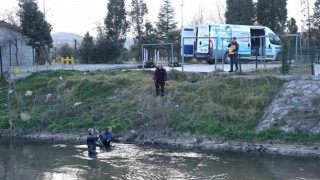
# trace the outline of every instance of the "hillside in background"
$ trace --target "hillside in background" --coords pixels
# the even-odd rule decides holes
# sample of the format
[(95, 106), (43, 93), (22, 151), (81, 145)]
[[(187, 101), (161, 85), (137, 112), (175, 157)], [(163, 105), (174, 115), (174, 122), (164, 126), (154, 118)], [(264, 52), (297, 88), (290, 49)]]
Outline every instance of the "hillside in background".
[[(83, 39), (83, 36), (74, 33), (60, 32), (52, 34), (53, 42), (55, 47), (59, 47), (67, 43), (68, 44), (73, 47), (74, 46), (74, 42), (75, 38), (79, 47)], [(134, 41), (132, 37), (128, 37), (126, 38), (125, 47), (129, 49), (131, 45), (135, 44), (134, 43)]]
[(77, 41), (77, 44), (80, 45), (83, 39), (83, 36), (73, 33), (61, 32), (60, 32), (58, 33), (56, 33), (52, 34), (53, 41), (54, 41), (53, 43), (55, 47), (59, 47), (66, 43), (70, 45), (70, 46), (74, 46), (74, 42), (76, 38)]

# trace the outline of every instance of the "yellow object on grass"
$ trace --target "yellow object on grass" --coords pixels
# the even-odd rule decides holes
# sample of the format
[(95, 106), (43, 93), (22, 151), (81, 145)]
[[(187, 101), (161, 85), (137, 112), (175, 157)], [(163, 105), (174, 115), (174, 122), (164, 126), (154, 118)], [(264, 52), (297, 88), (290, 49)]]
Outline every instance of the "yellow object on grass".
[(18, 74), (22, 73), (23, 72), (21, 68), (19, 67), (13, 67), (12, 70), (13, 73)]
[(68, 64), (74, 64), (74, 59), (72, 56), (71, 58), (67, 57), (65, 58), (61, 57), (60, 63), (61, 65)]

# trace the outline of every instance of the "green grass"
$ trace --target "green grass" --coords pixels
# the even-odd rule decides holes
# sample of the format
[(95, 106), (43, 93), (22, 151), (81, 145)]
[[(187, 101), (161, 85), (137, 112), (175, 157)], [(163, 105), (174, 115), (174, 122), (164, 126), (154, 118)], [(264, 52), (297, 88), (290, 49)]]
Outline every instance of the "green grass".
[[(301, 76), (302, 75), (312, 75), (312, 71), (311, 64), (292, 64), (289, 68), (285, 75)], [(247, 75), (255, 75), (260, 76), (277, 75), (283, 75), (282, 72), (282, 67), (278, 67), (280, 68), (263, 69), (257, 70), (250, 72), (245, 72), (242, 74)]]
[(7, 84), (4, 80), (0, 79), (0, 129), (5, 129), (9, 128), (8, 118), (9, 119), (7, 112), (7, 95), (8, 89)]
[[(38, 130), (57, 132), (81, 132), (90, 127), (95, 127), (101, 130), (108, 126), (113, 126), (116, 132), (120, 132), (126, 129), (134, 129), (143, 128), (150, 131), (166, 128), (179, 132), (186, 132), (216, 136), (230, 139), (253, 140), (258, 140), (262, 141), (276, 139), (293, 142), (312, 142), (318, 141), (320, 136), (300, 133), (284, 133), (278, 130), (270, 130), (257, 134), (253, 131), (265, 108), (270, 102), (283, 83), (282, 81), (273, 77), (263, 76), (253, 80), (241, 78), (216, 77), (201, 73), (185, 73), (174, 71), (169, 73), (169, 80), (166, 87), (167, 93), (165, 97), (156, 97), (151, 72), (129, 71), (113, 71), (89, 73), (85, 75), (75, 71), (52, 71), (43, 73), (36, 73), (11, 85), (14, 92), (10, 97), (12, 110), (9, 114), (7, 107), (2, 104), (7, 103), (7, 93), (0, 92), (1, 111), (0, 122), (0, 129), (8, 128), (7, 120), (11, 112), (15, 122), (15, 131), (22, 133), (31, 132)], [(28, 112), (33, 118), (27, 122), (21, 121), (19, 117), (22, 112)], [(32, 97), (23, 96), (28, 89), (34, 92)], [(52, 93), (51, 102), (44, 102), (48, 93)], [(82, 102), (81, 106), (73, 106), (77, 102)], [(8, 85), (2, 85), (2, 90), (6, 89)]]
[(256, 139), (261, 141), (270, 140), (275, 140), (273, 139), (282, 140), (288, 142), (293, 142), (307, 144), (307, 145), (312, 143), (315, 142), (319, 142), (320, 140), (320, 134), (312, 134), (305, 132), (301, 131), (293, 132), (286, 133), (278, 129), (271, 128), (258, 134), (257, 135)]

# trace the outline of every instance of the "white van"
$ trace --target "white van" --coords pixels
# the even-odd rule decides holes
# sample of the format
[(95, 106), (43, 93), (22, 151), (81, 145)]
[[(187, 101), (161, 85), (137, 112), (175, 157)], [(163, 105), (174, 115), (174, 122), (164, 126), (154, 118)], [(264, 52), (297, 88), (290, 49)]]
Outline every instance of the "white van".
[[(228, 44), (232, 41), (232, 37), (236, 37), (239, 45), (239, 54), (241, 54), (242, 59), (256, 59), (256, 56), (268, 60), (278, 60), (281, 50), (280, 39), (276, 35), (270, 28), (263, 26), (234, 25), (226, 24), (218, 24), (204, 25), (202, 24), (195, 28), (194, 29), (197, 38), (194, 41), (195, 46), (192, 53), (189, 48), (186, 55), (186, 50), (184, 54), (186, 56), (192, 54), (197, 58), (206, 58), (209, 64), (213, 63), (215, 58), (220, 59), (226, 59), (226, 52), (228, 49)], [(186, 38), (184, 41), (184, 46), (190, 44), (190, 38)], [(192, 37), (188, 34), (182, 33), (182, 37)]]
[[(196, 38), (185, 38), (184, 41), (184, 56), (187, 57), (192, 57), (194, 56), (194, 52), (195, 46)], [(186, 27), (182, 29), (182, 37), (196, 37), (196, 28), (190, 27)]]

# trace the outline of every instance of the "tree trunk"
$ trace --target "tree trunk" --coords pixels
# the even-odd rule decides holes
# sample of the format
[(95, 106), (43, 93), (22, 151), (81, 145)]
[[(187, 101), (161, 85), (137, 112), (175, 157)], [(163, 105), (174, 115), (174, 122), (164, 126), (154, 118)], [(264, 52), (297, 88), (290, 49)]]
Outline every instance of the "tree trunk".
[(14, 45), (16, 50), (15, 51), (16, 65), (19, 66), (19, 62), (18, 53), (19, 49), (18, 48), (18, 42), (19, 41), (15, 40), (15, 44)]
[[(48, 60), (48, 54), (47, 50), (45, 46), (42, 47), (42, 48), (45, 54), (45, 58), (46, 56), (44, 64), (46, 64)], [(50, 62), (47, 63), (52, 64)]]

